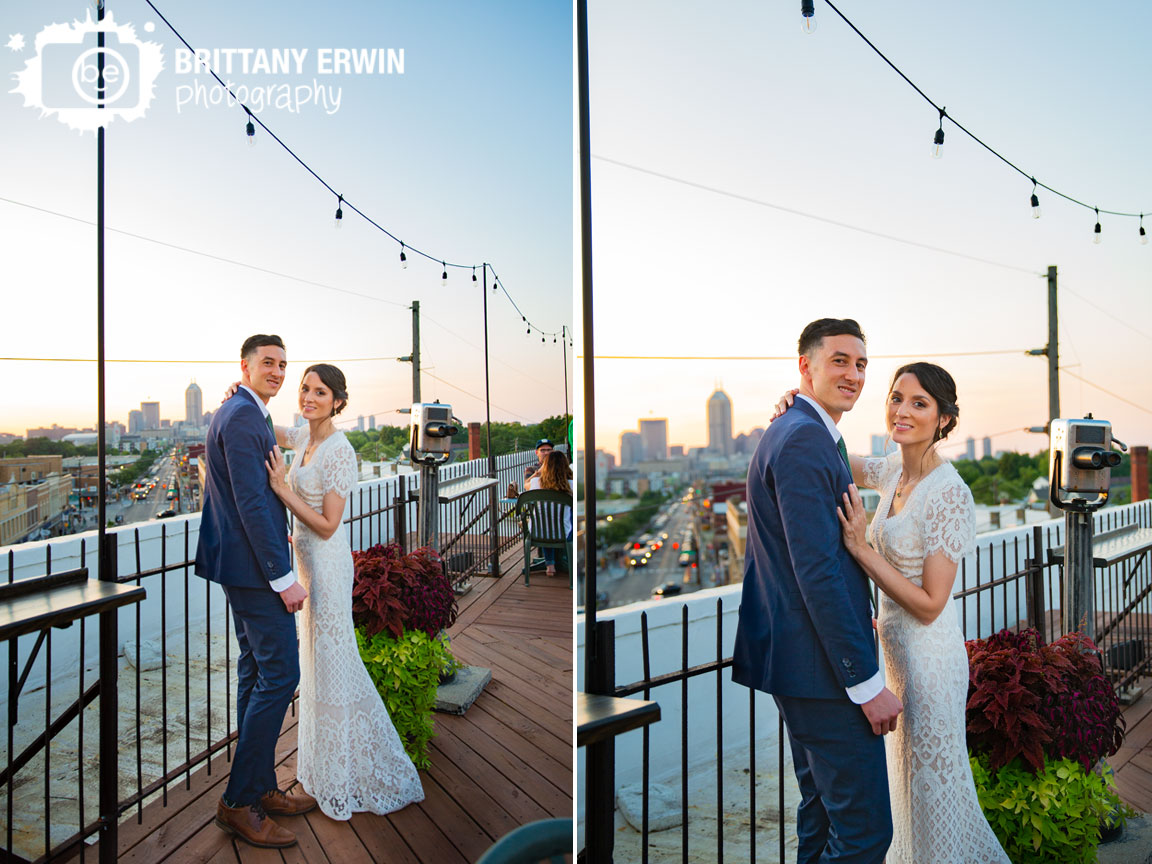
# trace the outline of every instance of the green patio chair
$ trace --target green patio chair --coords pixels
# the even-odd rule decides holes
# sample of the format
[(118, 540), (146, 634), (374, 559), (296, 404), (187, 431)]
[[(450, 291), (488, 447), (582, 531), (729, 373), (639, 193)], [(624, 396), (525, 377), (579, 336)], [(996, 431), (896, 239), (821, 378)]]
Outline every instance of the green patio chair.
[(565, 854), (573, 854), (572, 819), (546, 819), (529, 823), (519, 827), (501, 838), (479, 858), (476, 864), (533, 864), (545, 860), (559, 864)]
[(525, 585), (529, 584), (529, 577), (531, 566), (531, 547), (560, 550), (556, 564), (559, 569), (563, 565), (569, 574), (571, 587), (571, 561), (568, 552), (569, 542), (565, 518), (572, 510), (571, 496), (554, 490), (530, 490), (520, 494), (517, 500), (516, 509), (521, 525), (524, 542), (524, 571)]

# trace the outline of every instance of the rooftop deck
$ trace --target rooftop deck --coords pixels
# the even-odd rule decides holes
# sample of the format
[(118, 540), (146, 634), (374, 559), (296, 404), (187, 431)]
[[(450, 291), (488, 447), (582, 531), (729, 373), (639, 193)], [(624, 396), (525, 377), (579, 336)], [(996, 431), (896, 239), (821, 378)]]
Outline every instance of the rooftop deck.
[(1152, 813), (1152, 691), (1152, 679), (1146, 678), (1138, 682), (1145, 689), (1145, 695), (1132, 705), (1125, 707), (1123, 714), (1126, 724), (1124, 744), (1108, 761), (1115, 771), (1117, 788), (1122, 799), (1137, 810), (1146, 813)]
[[(420, 772), (426, 800), (389, 815), (356, 814), (349, 822), (332, 821), (318, 811), (281, 821), (298, 835), (299, 845), (283, 851), (257, 849), (227, 835), (213, 824), (217, 801), (227, 781), (229, 764), (223, 752), (185, 783), (172, 786), (165, 802), (156, 800), (144, 809), (141, 823), (126, 817), (119, 829), (119, 861), (149, 864), (185, 862), (319, 864), (368, 864), (372, 862), (473, 862), (499, 838), (520, 825), (540, 819), (571, 816), (573, 800), (572, 675), (572, 593), (566, 573), (550, 578), (534, 572), (530, 586), (524, 586), (518, 546), (502, 563), (505, 574), (498, 579), (476, 578), (473, 590), (460, 599), (460, 614), (451, 634), (453, 654), (464, 663), (491, 668), (492, 680), (464, 716), (436, 714), (431, 770)], [(293, 708), (285, 719), (277, 750), (277, 775), (283, 789), (295, 780), (297, 725)], [(98, 848), (88, 847), (83, 859), (96, 862)]]

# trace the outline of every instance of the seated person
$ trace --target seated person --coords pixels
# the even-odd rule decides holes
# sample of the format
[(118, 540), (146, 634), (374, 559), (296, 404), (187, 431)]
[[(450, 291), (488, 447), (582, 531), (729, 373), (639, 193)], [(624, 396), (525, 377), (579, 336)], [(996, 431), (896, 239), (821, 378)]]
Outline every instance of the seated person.
[[(543, 457), (540, 469), (527, 480), (527, 490), (548, 489), (561, 492), (571, 498), (572, 490), (569, 481), (573, 476), (566, 456), (563, 452), (551, 450)], [(546, 572), (549, 576), (556, 575), (556, 550), (551, 548), (543, 548), (543, 554), (547, 565)], [(564, 523), (567, 538), (570, 540), (572, 536), (572, 507), (565, 508)]]

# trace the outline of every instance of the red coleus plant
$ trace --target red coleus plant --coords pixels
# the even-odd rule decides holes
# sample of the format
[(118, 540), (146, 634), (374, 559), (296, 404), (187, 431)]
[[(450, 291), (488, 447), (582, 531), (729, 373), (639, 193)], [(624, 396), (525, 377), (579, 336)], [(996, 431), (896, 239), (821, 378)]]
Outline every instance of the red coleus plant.
[(970, 681), (966, 716), (969, 748), (988, 755), (994, 772), (1018, 756), (1035, 771), (1043, 770), (1044, 757), (1077, 759), (1088, 768), (1101, 756), (1114, 754), (1122, 739), (1123, 720), (1113, 690), (1103, 676), (1094, 644), (1080, 633), (1071, 633), (1045, 646), (1034, 628), (1017, 633), (1004, 630), (984, 640), (968, 641)]
[(429, 547), (422, 547), (406, 555), (398, 544), (393, 543), (386, 546), (378, 544), (361, 552), (353, 552), (354, 576), (352, 608), (354, 625), (364, 628), (366, 637), (370, 638), (385, 629), (398, 639), (405, 629), (422, 629), (431, 637), (454, 622), (456, 615), (455, 596), (444, 572), (439, 555)]

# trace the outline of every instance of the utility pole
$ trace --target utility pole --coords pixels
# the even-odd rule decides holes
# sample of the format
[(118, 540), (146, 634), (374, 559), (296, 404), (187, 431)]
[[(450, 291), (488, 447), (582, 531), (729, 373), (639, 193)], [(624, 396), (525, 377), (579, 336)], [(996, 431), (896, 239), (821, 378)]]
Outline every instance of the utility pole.
[(400, 362), (412, 362), (412, 404), (421, 403), (420, 374), (419, 301), (414, 300), (411, 307), (412, 313), (412, 339), (413, 345), (411, 354), (396, 358)]
[(1048, 267), (1047, 273), (1048, 295), (1048, 342), (1047, 351), (1049, 370), (1049, 422), (1060, 417), (1059, 381), (1058, 375), (1057, 288), (1057, 267), (1053, 265)]
[[(1057, 283), (1057, 267), (1051, 264), (1047, 270), (1048, 304), (1048, 343), (1044, 348), (1027, 351), (1030, 356), (1046, 356), (1048, 360), (1048, 370), (1049, 414), (1048, 423), (1042, 427), (1031, 427), (1026, 431), (1047, 434), (1051, 448), (1051, 423), (1060, 417), (1059, 380)], [(1048, 511), (1054, 518), (1060, 515), (1060, 511), (1049, 502)]]
[(420, 350), (419, 317), (420, 302), (414, 299), (412, 306), (412, 335), (413, 344), (412, 353), (413, 379), (413, 403), (421, 403), (420, 372)]

